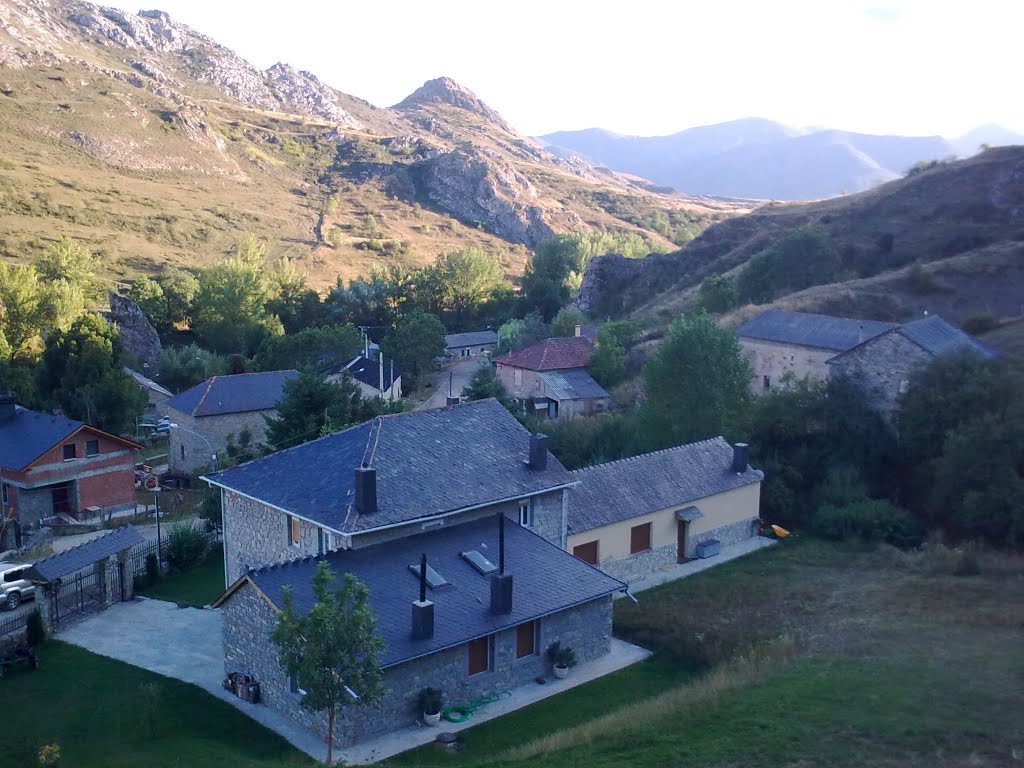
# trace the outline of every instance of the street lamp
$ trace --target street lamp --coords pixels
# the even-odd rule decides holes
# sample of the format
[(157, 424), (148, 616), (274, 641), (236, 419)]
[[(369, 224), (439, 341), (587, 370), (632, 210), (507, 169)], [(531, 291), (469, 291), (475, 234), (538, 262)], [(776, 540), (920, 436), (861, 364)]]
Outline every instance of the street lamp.
[(206, 436), (198, 432), (182, 427), (176, 423), (171, 422), (168, 427), (171, 429), (177, 429), (194, 435), (202, 439), (208, 446), (211, 452), (211, 457), (213, 470), (217, 471), (217, 458), (215, 450)]
[(201, 357), (197, 356), (196, 355), (195, 360), (201, 363), (203, 367), (204, 373), (204, 380), (208, 378), (208, 370), (206, 360)]

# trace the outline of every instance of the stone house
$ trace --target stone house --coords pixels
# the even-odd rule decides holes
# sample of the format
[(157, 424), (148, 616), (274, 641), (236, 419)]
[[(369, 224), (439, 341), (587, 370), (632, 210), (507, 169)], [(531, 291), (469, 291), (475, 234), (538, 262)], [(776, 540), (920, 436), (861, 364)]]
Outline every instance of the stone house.
[(148, 418), (155, 419), (166, 415), (168, 401), (174, 397), (173, 393), (158, 383), (140, 373), (125, 366), (124, 371), (130, 375), (140, 389), (147, 397), (146, 414)]
[(828, 361), (839, 353), (844, 352), (871, 338), (895, 328), (895, 324), (883, 322), (779, 310), (768, 310), (747, 321), (737, 329), (741, 349), (752, 368), (751, 390), (755, 394), (764, 393), (780, 383), (787, 374), (797, 379), (808, 378), (823, 381), (828, 379), (830, 372)]
[(463, 358), (478, 357), (494, 351), (497, 346), (498, 340), (497, 333), (489, 329), (480, 331), (449, 334), (445, 336), (445, 358)]
[(0, 518), (0, 548), (19, 545), (21, 529), (37, 527), (44, 518), (58, 515), (74, 519), (131, 509), (135, 506), (134, 454), (141, 446), (127, 439), (110, 434), (82, 422), (29, 410), (16, 405), (14, 396), (0, 396), (0, 488), (3, 514)]
[[(268, 641), (285, 588), (290, 587), (298, 610), (308, 609), (313, 603), (311, 580), (318, 561), (326, 561), (337, 576), (350, 572), (367, 586), (385, 648), (381, 660), (386, 693), (378, 703), (366, 707), (348, 706), (335, 725), (335, 740), (345, 745), (415, 723), (421, 717), (417, 693), (426, 686), (440, 688), (448, 702), (463, 702), (526, 684), (550, 671), (544, 651), (555, 640), (573, 648), (581, 664), (601, 657), (610, 650), (612, 594), (625, 589), (625, 584), (578, 560), (525, 527), (509, 524), (501, 536), (494, 516), (423, 531), (363, 548), (345, 549), (246, 572), (213, 605), (224, 612), (225, 669), (250, 675), (259, 681), (262, 702), (324, 737), (327, 717), (301, 709), (302, 681), (288, 678), (278, 664), (274, 646)], [(421, 601), (419, 590), (420, 558), (426, 555), (428, 587)]]
[(895, 409), (900, 396), (907, 391), (912, 372), (939, 356), (964, 352), (972, 353), (988, 359), (998, 356), (997, 352), (976, 339), (951, 325), (936, 314), (895, 327), (830, 358), (827, 362), (833, 376), (845, 376), (857, 381), (871, 406), (882, 413), (889, 414)]
[(299, 377), (295, 370), (288, 370), (212, 377), (167, 401), (167, 411), (173, 425), (170, 431), (168, 461), (170, 470), (189, 473), (209, 467), (213, 460), (211, 456), (224, 454), (228, 435), (238, 436), (246, 428), (251, 434), (255, 445), (265, 441), (266, 427), (265, 416), (273, 416), (277, 402), (281, 399), (285, 381)]
[(386, 358), (378, 351), (375, 355), (371, 354), (369, 356), (359, 355), (346, 364), (332, 367), (328, 372), (327, 379), (331, 381), (338, 381), (346, 374), (350, 376), (364, 397), (369, 398), (380, 397), (385, 400), (392, 401), (400, 399), (402, 395), (401, 373), (392, 360)]
[(577, 557), (624, 581), (694, 557), (698, 544), (714, 539), (726, 546), (758, 535), (760, 486), (764, 474), (748, 466), (746, 445), (730, 446), (722, 437), (575, 470), (572, 475), (577, 482), (570, 497), (568, 524), (568, 549)]
[(528, 413), (551, 418), (566, 418), (603, 412), (609, 406), (609, 394), (585, 371), (594, 343), (583, 335), (571, 337), (553, 338), (495, 358), (496, 375), (507, 391), (521, 403)]

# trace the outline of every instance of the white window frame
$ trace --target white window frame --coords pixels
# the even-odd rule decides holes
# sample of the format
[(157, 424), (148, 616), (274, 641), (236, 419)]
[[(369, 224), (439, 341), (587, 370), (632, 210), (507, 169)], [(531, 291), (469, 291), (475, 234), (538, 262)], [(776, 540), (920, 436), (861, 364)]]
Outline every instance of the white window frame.
[(519, 524), (523, 527), (532, 529), (534, 526), (534, 512), (532, 498), (523, 499), (519, 501)]

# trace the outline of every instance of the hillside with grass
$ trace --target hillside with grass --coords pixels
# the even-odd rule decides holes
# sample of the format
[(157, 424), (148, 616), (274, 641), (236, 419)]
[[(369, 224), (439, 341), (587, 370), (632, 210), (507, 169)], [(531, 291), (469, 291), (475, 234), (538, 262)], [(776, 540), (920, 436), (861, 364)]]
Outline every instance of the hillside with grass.
[(531, 245), (560, 232), (599, 230), (635, 232), (649, 241), (652, 250), (669, 250), (699, 234), (709, 224), (751, 206), (652, 191), (648, 182), (555, 157), (513, 130), (477, 97), (446, 78), (430, 82), (393, 109), (380, 108), (341, 92), (283, 63), (262, 72), (214, 41), (154, 10), (133, 14), (69, 0), (0, 0), (0, 138), (6, 147), (0, 162), (0, 257), (26, 263), (63, 235), (76, 239), (101, 256), (107, 279), (127, 279), (171, 266), (200, 267), (219, 261), (248, 232), (268, 240), (270, 257), (287, 256), (308, 273), (311, 286), (321, 288), (386, 265), (421, 266), (455, 247), (477, 246), (497, 257), (509, 275), (521, 274)]
[(814, 203), (767, 205), (750, 214), (716, 224), (678, 251), (628, 266), (627, 280), (615, 273), (623, 267), (604, 257), (591, 261), (579, 297), (585, 309), (604, 314), (632, 314), (656, 323), (702, 306), (726, 315), (726, 322), (736, 323), (761, 310), (773, 307), (901, 321), (929, 311), (980, 332), (1023, 313), (1024, 273), (1024, 146), (989, 149), (968, 160), (932, 164), (871, 191)]

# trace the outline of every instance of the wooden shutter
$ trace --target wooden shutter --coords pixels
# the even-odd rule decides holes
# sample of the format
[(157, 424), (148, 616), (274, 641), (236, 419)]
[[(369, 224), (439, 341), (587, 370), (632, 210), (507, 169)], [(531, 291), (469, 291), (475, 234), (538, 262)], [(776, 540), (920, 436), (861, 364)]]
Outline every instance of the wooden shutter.
[(536, 622), (530, 621), (517, 626), (515, 639), (516, 643), (515, 652), (515, 656), (517, 659), (532, 655), (536, 653)]
[(487, 671), (490, 667), (490, 636), (471, 641), (467, 643), (468, 657), (468, 674), (471, 676)]
[(598, 565), (598, 540), (593, 541), (578, 545), (573, 548), (573, 555), (584, 562), (594, 565)]
[(651, 523), (646, 523), (631, 528), (630, 554), (635, 554), (650, 550), (651, 546)]

